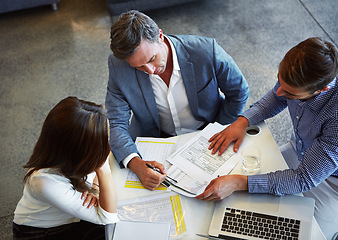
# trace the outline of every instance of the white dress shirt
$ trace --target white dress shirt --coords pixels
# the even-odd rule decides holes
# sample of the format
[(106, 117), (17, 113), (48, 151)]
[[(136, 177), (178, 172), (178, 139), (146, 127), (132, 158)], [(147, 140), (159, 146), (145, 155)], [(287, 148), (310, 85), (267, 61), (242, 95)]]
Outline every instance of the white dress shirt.
[[(157, 105), (160, 121), (160, 130), (171, 135), (179, 135), (189, 131), (190, 130), (195, 130), (202, 126), (205, 122), (197, 121), (192, 114), (185, 89), (177, 56), (176, 51), (169, 38), (166, 37), (170, 45), (172, 51), (173, 63), (173, 70), (168, 87), (159, 75), (153, 74), (149, 75), (155, 97), (155, 100)], [(130, 160), (135, 157), (139, 154), (133, 153), (126, 158), (122, 161), (125, 167), (126, 167)]]

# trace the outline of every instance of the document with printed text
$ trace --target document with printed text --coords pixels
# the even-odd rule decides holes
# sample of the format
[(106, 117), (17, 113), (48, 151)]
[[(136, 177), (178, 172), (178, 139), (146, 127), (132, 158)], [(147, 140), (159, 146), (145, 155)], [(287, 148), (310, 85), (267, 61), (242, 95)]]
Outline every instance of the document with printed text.
[[(210, 142), (208, 141), (212, 136), (225, 128), (226, 127), (216, 123), (210, 124), (203, 130), (197, 134), (166, 159), (173, 165), (167, 171), (168, 175), (178, 181), (178, 185), (182, 186), (186, 189), (194, 193), (199, 194), (203, 192), (205, 188), (211, 180), (218, 177), (218, 175), (226, 175), (234, 168), (241, 158), (240, 154), (233, 152), (233, 143), (228, 147), (220, 157), (218, 154), (211, 154), (211, 150), (208, 149)], [(194, 195), (191, 195), (180, 192), (180, 193), (191, 197)], [(246, 142), (243, 142), (241, 147), (245, 146)]]

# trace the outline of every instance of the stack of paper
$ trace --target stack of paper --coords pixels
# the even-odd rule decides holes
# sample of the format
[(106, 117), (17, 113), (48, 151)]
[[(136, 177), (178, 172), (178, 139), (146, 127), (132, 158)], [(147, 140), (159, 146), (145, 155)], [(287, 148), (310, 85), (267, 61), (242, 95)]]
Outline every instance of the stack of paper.
[[(218, 154), (211, 154), (211, 150), (208, 149), (210, 143), (208, 140), (216, 133), (221, 131), (226, 127), (216, 123), (209, 124), (209, 125), (197, 134), (181, 147), (167, 158), (167, 161), (171, 163), (172, 165), (167, 172), (169, 176), (177, 181), (177, 185), (186, 189), (195, 194), (196, 195), (188, 194), (174, 187), (170, 187), (171, 189), (184, 195), (192, 197), (203, 192), (209, 182), (220, 175), (226, 175), (233, 169), (241, 158), (239, 154), (233, 152), (233, 143), (228, 147), (220, 157)], [(245, 142), (241, 145), (244, 146)]]
[[(206, 128), (199, 132), (186, 134), (188, 136), (182, 135), (176, 137), (164, 139), (160, 138), (143, 138), (137, 137), (136, 144), (143, 160), (160, 162), (165, 166), (169, 177), (176, 180), (175, 185), (180, 187), (170, 186), (169, 189), (189, 197), (194, 197), (199, 194), (202, 193), (211, 180), (219, 176), (228, 174), (236, 165), (241, 158), (239, 154), (233, 152), (233, 144), (230, 144), (221, 156), (217, 154), (211, 154), (211, 150), (208, 149), (210, 143), (208, 140), (215, 134), (223, 130), (226, 127), (218, 123), (211, 123)], [(134, 188), (144, 188), (135, 174), (129, 171), (127, 178), (125, 187)], [(156, 190), (165, 190), (166, 188), (161, 184)], [(243, 142), (240, 147), (242, 148), (247, 144)], [(178, 139), (184, 139), (183, 143)], [(188, 190), (183, 192), (182, 188)]]

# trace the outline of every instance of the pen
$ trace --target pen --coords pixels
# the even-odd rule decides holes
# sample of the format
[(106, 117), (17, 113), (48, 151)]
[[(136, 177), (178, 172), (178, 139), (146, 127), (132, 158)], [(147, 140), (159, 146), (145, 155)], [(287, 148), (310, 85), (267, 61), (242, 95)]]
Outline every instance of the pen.
[(168, 185), (168, 187), (171, 185), (183, 191), (192, 195), (196, 195), (196, 193), (194, 193), (185, 189), (184, 188), (177, 185), (171, 182), (167, 179), (166, 179), (161, 183), (166, 183), (164, 184), (165, 186)]
[[(161, 183), (167, 187), (169, 187), (171, 185), (183, 191), (192, 195), (196, 195), (196, 194), (189, 191), (175, 184), (170, 181), (169, 180), (169, 179), (176, 183), (178, 182), (176, 180), (172, 178), (167, 175), (165, 180)], [(158, 169), (151, 165), (147, 163), (146, 162), (146, 166), (161, 174), (164, 174), (158, 170)]]
[[(146, 166), (157, 172), (161, 174), (163, 174), (160, 170), (151, 165), (147, 163), (146, 162)], [(168, 178), (176, 183), (178, 182), (174, 179), (168, 176), (166, 177)]]

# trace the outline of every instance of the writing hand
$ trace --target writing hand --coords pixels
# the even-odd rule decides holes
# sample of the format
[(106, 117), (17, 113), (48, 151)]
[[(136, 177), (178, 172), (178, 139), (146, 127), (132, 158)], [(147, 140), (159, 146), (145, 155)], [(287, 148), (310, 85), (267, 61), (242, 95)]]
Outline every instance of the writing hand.
[[(146, 188), (150, 190), (155, 190), (164, 180), (167, 175), (165, 172), (164, 166), (161, 164), (155, 161), (144, 161), (138, 157), (134, 157), (128, 164), (128, 168), (129, 168), (136, 174), (143, 185)], [(162, 173), (159, 173), (146, 166), (146, 162), (147, 163), (158, 169)]]
[(234, 149), (233, 147), (234, 152), (237, 152), (244, 138), (246, 129), (249, 125), (249, 123), (247, 119), (243, 117), (239, 117), (236, 121), (220, 132), (212, 136), (209, 140), (210, 144), (208, 149), (210, 150), (213, 149), (211, 154), (215, 154), (218, 150), (218, 155), (221, 155), (229, 145), (231, 142), (235, 142)]

